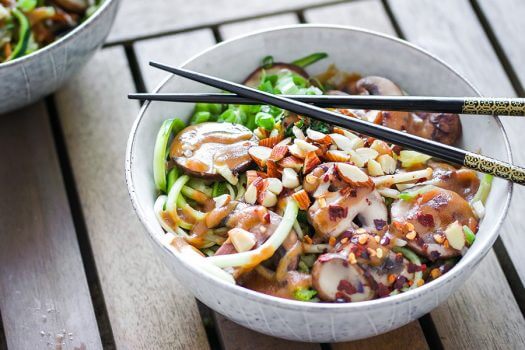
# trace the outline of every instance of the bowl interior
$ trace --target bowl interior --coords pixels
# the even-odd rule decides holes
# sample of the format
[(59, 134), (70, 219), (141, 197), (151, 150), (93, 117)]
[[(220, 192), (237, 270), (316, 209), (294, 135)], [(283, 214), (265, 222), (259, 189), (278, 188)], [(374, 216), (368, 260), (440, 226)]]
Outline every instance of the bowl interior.
[[(240, 82), (258, 65), (263, 56), (273, 55), (275, 61), (290, 61), (314, 52), (327, 52), (329, 57), (307, 69), (310, 74), (320, 73), (334, 62), (340, 69), (365, 75), (379, 75), (391, 79), (409, 93), (421, 95), (452, 96), (474, 96), (479, 94), (471, 85), (448, 66), (431, 55), (404, 42), (378, 34), (351, 28), (319, 26), (293, 26), (257, 33), (218, 45), (186, 62), (185, 67), (234, 81)], [(144, 106), (132, 132), (128, 149), (128, 182), (133, 203), (139, 216), (152, 236), (161, 244), (164, 233), (157, 222), (152, 209), (156, 198), (152, 172), (152, 155), (156, 134), (163, 120), (172, 117), (185, 119), (191, 114), (192, 104), (154, 102)], [(459, 146), (472, 151), (480, 151), (484, 154), (502, 160), (509, 160), (510, 154), (506, 138), (497, 118), (485, 117), (481, 123), (480, 117), (462, 116), (463, 136)], [(486, 215), (482, 223), (475, 243), (455, 269), (459, 269), (468, 260), (479, 260), (490, 248), (497, 236), (497, 229), (505, 214), (510, 198), (510, 183), (496, 178), (486, 208)], [(169, 77), (159, 88), (159, 92), (208, 92), (214, 89), (177, 77)], [(448, 274), (422, 288), (426, 288), (446, 278)], [(215, 279), (210, 277), (210, 283), (223, 283)], [(290, 301), (278, 300), (284, 304)], [(316, 307), (311, 303), (306, 307)], [(271, 298), (260, 294), (262, 298)], [(343, 307), (352, 307), (351, 303)]]

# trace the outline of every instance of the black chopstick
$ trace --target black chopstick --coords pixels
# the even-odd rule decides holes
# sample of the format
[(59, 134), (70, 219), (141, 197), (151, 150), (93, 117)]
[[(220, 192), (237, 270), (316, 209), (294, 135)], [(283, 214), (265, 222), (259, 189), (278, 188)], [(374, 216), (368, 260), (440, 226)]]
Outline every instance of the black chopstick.
[[(282, 97), (326, 108), (348, 108), (378, 110), (405, 111), (416, 111), (438, 113), (472, 114), (525, 116), (525, 98), (495, 98), (473, 97), (437, 97), (415, 96), (393, 96), (359, 95), (281, 95)], [(261, 104), (255, 99), (250, 99), (234, 94), (208, 93), (132, 93), (127, 98), (133, 99), (178, 102), (236, 104)]]
[(386, 141), (421, 152), (446, 161), (503, 178), (519, 184), (525, 184), (525, 169), (517, 166), (447, 145), (364, 121), (357, 118), (348, 117), (322, 108), (253, 89), (242, 85), (200, 73), (191, 71), (185, 69), (167, 66), (156, 62), (149, 62), (152, 66), (201, 83), (234, 93), (247, 98), (257, 100), (264, 104), (273, 105), (297, 114), (320, 120), (329, 124), (347, 128), (359, 133)]

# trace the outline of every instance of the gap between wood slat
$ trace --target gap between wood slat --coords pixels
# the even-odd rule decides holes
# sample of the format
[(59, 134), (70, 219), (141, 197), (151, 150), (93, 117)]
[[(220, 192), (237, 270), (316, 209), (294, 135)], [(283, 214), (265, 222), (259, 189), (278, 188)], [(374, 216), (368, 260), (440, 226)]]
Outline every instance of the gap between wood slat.
[(0, 311), (0, 350), (7, 350), (7, 340), (5, 336), (2, 319), (1, 310)]
[[(477, 0), (469, 0), (472, 7), (480, 23), (494, 50), (506, 73), (513, 87), (516, 91), (519, 96), (525, 96), (525, 88), (521, 83), (513, 67), (504, 50), (500, 44), (490, 24), (479, 5)], [(512, 11), (512, 8), (507, 10)]]
[(497, 259), (502, 269), (508, 283), (510, 287), (512, 293), (520, 309), (521, 313), (525, 316), (525, 288), (512, 260), (509, 255), (507, 250), (500, 236), (499, 235), (493, 246), (493, 250), (495, 251)]
[(396, 33), (396, 36), (400, 38), (405, 39), (405, 36), (394, 15), (390, 6), (387, 1), (388, 0), (381, 0), (381, 2), (390, 21)]
[[(189, 26), (184, 28), (158, 33), (139, 36), (129, 40), (119, 40), (110, 42), (103, 45), (103, 47), (107, 47), (123, 45), (127, 47), (135, 42), (143, 40), (158, 38), (202, 29), (212, 29), (222, 25), (262, 18), (269, 17), (286, 13), (300, 12), (307, 10), (353, 1), (355, 0), (336, 0), (332, 2), (322, 3), (300, 8), (283, 10), (250, 16), (241, 17), (220, 22), (205, 24), (194, 26)], [(367, 0), (360, 0), (363, 1)]]
[(116, 349), (115, 344), (97, 272), (91, 248), (87, 234), (87, 231), (79, 200), (78, 194), (73, 177), (68, 154), (54, 101), (52, 97), (47, 97), (45, 101), (49, 117), (56, 150), (70, 208), (80, 250), (81, 257), (94, 309), (102, 344), (105, 349)]
[[(132, 76), (133, 81), (135, 86), (136, 92), (147, 92), (144, 81), (141, 75), (138, 61), (134, 51), (132, 45), (124, 45), (125, 53), (129, 66)], [(141, 105), (144, 101), (140, 101)]]

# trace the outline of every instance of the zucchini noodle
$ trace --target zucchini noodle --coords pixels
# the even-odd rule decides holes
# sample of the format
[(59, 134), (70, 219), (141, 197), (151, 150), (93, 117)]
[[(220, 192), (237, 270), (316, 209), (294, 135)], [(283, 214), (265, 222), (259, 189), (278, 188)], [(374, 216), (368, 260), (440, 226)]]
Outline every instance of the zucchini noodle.
[(256, 249), (240, 253), (225, 255), (214, 256), (205, 258), (215, 265), (223, 268), (228, 267), (249, 267), (254, 266), (272, 256), (275, 252), (282, 244), (290, 232), (296, 219), (298, 211), (298, 206), (295, 201), (288, 199), (283, 217), (275, 232), (268, 238), (266, 242)]
[(177, 212), (177, 202), (179, 197), (181, 193), (182, 187), (189, 181), (189, 177), (187, 175), (183, 175), (176, 180), (168, 194), (166, 202), (166, 209), (176, 225), (185, 229), (189, 230), (194, 226), (190, 223), (188, 223), (180, 218)]

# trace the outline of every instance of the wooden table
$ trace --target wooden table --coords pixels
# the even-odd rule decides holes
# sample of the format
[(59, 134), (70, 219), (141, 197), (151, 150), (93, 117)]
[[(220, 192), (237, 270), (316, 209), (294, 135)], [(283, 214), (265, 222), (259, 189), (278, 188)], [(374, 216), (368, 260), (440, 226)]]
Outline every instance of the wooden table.
[[(487, 96), (525, 96), (525, 0), (364, 0), (360, 1), (292, 0), (271, 2), (258, 0), (148, 0), (124, 0), (108, 42), (79, 74), (55, 94), (33, 105), (0, 118), (0, 311), (0, 349), (201, 349), (212, 348), (235, 349), (429, 349), (471, 349), (486, 348), (517, 349), (525, 347), (525, 290), (525, 263), (520, 253), (525, 250), (525, 238), (519, 223), (525, 206), (525, 187), (515, 187), (512, 206), (498, 241), (472, 277), (449, 300), (421, 319), (393, 332), (362, 341), (336, 344), (306, 344), (284, 341), (247, 330), (221, 317), (197, 302), (176, 280), (155, 254), (131, 208), (124, 181), (123, 167), (126, 138), (140, 105), (125, 98), (129, 91), (151, 91), (164, 75), (146, 65), (150, 58), (177, 64), (219, 41), (260, 28), (301, 22), (355, 25), (405, 38), (433, 52), (457, 68)], [(504, 123), (512, 144), (515, 162), (525, 166), (525, 150), (520, 145), (525, 122), (504, 117)]]

